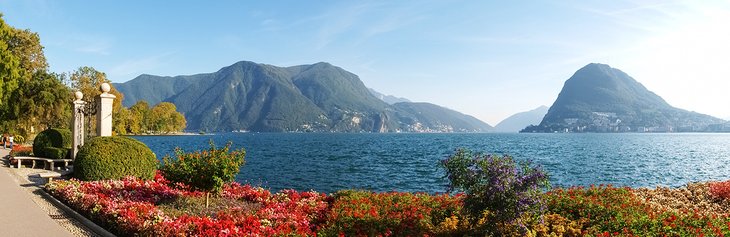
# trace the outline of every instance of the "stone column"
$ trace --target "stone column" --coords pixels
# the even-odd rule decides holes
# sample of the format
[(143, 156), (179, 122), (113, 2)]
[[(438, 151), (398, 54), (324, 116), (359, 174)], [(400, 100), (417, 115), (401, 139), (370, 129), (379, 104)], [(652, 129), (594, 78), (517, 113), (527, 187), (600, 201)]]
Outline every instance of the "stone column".
[(75, 157), (80, 148), (84, 143), (84, 134), (85, 136), (84, 127), (84, 109), (86, 102), (82, 101), (83, 95), (79, 90), (75, 94), (75, 101), (73, 102), (74, 106), (73, 113), (73, 123), (72, 127), (73, 131), (72, 130), (73, 140), (71, 154), (71, 159), (75, 159)]
[(112, 94), (107, 93), (112, 89), (108, 83), (102, 83), (101, 88), (102, 94), (96, 97), (97, 115), (97, 136), (112, 136), (112, 117), (113, 101), (116, 97)]

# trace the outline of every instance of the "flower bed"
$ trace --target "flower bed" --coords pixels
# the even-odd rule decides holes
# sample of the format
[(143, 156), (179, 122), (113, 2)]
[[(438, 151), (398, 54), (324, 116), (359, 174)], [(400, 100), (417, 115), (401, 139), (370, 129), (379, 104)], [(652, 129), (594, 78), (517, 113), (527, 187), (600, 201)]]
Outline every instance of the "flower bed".
[(11, 157), (18, 156), (28, 156), (32, 154), (32, 146), (15, 145), (11, 150), (9, 154)]
[(158, 174), (154, 180), (146, 181), (130, 177), (120, 181), (104, 181), (82, 182), (74, 180), (52, 182), (45, 187), (50, 193), (75, 209), (118, 235), (169, 236), (261, 236), (284, 235), (314, 235), (317, 221), (322, 219), (328, 205), (328, 199), (325, 195), (314, 192), (299, 192), (287, 190), (273, 195), (264, 189), (234, 183), (225, 186), (221, 197), (241, 200), (261, 205), (256, 211), (242, 208), (233, 208), (219, 212), (212, 216), (197, 216), (183, 215), (175, 217), (168, 215), (159, 209), (158, 205), (177, 198), (201, 196), (202, 192), (190, 192), (177, 185), (172, 185)]
[(398, 192), (378, 193), (347, 190), (334, 194), (334, 201), (327, 215), (327, 221), (319, 233), (328, 236), (333, 235), (356, 236), (374, 236), (381, 235), (388, 236), (392, 235), (399, 236), (456, 236), (464, 231), (466, 226), (464, 222), (460, 223), (459, 220), (463, 218), (461, 211), (462, 201), (462, 195), (453, 196), (445, 195), (431, 195), (423, 193), (402, 193)]
[(16, 144), (11, 150), (9, 153), (9, 159), (10, 165), (13, 165), (17, 164), (17, 160), (14, 159), (14, 157), (19, 156), (30, 156), (32, 153), (32, 146), (26, 146), (18, 145)]
[[(549, 212), (554, 213), (583, 224), (582, 234), (593, 236), (722, 236), (730, 234), (730, 219), (726, 212), (722, 215), (712, 214), (708, 215), (704, 210), (682, 208), (692, 206), (692, 195), (685, 199), (667, 198), (671, 196), (680, 196), (676, 193), (684, 193), (687, 188), (672, 189), (658, 188), (654, 190), (646, 189), (617, 188), (610, 186), (592, 186), (588, 188), (576, 187), (565, 189), (556, 189), (547, 193)], [(691, 190), (693, 185), (688, 185)]]
[[(147, 181), (131, 178), (115, 181), (82, 182), (74, 180), (51, 182), (45, 189), (70, 206), (118, 235), (167, 236), (384, 236), (456, 236), (474, 233), (485, 220), (469, 220), (463, 209), (463, 195), (438, 195), (391, 192), (377, 193), (362, 191), (341, 191), (330, 196), (314, 192), (299, 192), (288, 189), (274, 194), (263, 188), (234, 183), (226, 184), (218, 198), (228, 205), (208, 215), (182, 211), (175, 214), (165, 211), (170, 202), (187, 198), (201, 198), (203, 192), (193, 192), (187, 187), (177, 184), (172, 184), (158, 174), (155, 179)], [(724, 183), (693, 184), (677, 189), (636, 189), (607, 186), (575, 187), (564, 189), (554, 189), (544, 194), (547, 210), (539, 222), (524, 221), (527, 234), (508, 224), (498, 225), (503, 233), (530, 236), (547, 236), (551, 234), (566, 236), (722, 236), (730, 234), (730, 219), (727, 212), (727, 201), (718, 196)], [(723, 208), (708, 212), (697, 209), (703, 203)], [(683, 198), (686, 192), (695, 197)]]

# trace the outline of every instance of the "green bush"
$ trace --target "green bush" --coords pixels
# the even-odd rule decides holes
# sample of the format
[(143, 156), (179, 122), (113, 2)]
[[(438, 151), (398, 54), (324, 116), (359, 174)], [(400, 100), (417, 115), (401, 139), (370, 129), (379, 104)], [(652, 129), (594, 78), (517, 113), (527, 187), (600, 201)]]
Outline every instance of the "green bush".
[(52, 154), (45, 154), (45, 148), (51, 147), (60, 148), (71, 149), (72, 145), (72, 135), (70, 130), (66, 129), (47, 129), (38, 134), (35, 138), (33, 144), (33, 152), (35, 156), (42, 157), (52, 158)]
[(95, 137), (88, 141), (85, 145), (81, 147), (74, 162), (74, 176), (81, 180), (96, 180), (119, 179), (128, 176), (134, 176), (143, 179), (152, 179), (155, 175), (158, 162), (154, 153), (143, 143), (132, 138), (126, 137), (113, 136), (111, 137)]
[(68, 155), (69, 149), (64, 148), (48, 147), (47, 147), (42, 150), (45, 156), (45, 157), (53, 159), (64, 159)]
[(163, 158), (163, 163), (161, 167), (162, 174), (169, 180), (175, 182), (180, 182), (191, 186), (193, 189), (207, 192), (218, 193), (222, 188), (224, 184), (233, 181), (240, 168), (245, 162), (245, 151), (243, 148), (229, 152), (232, 143), (230, 142), (224, 147), (219, 150), (211, 140), (210, 145), (210, 150), (191, 152), (193, 153), (184, 153), (182, 149), (178, 148), (175, 149), (176, 157), (174, 158), (167, 156)]
[[(519, 162), (507, 155), (502, 156), (476, 153), (461, 148), (441, 163), (450, 182), (449, 192), (456, 190), (465, 192), (464, 207), (474, 223), (478, 223), (480, 219), (488, 220), (485, 226), (477, 227), (498, 235), (503, 235), (497, 226), (503, 224), (512, 225), (524, 221), (523, 218), (538, 218), (543, 214), (545, 207), (543, 200), (543, 190), (550, 190), (548, 174), (538, 166), (534, 166), (529, 162)], [(526, 230), (522, 228), (522, 233)]]

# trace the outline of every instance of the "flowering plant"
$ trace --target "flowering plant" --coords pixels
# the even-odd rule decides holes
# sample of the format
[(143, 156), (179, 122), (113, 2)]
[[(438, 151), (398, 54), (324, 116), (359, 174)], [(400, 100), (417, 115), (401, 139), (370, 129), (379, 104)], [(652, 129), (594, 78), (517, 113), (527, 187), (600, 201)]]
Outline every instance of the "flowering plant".
[(326, 236), (375, 236), (379, 235), (388, 236), (411, 236), (458, 235), (466, 230), (464, 222), (458, 223), (461, 216), (462, 195), (453, 196), (445, 195), (431, 195), (423, 193), (403, 193), (399, 192), (377, 193), (364, 191), (347, 190), (334, 193), (334, 201), (327, 215), (327, 221), (319, 234)]
[[(705, 215), (699, 209), (691, 210), (686, 209), (676, 210), (665, 207), (675, 205), (675, 201), (661, 193), (671, 191), (666, 188), (658, 188), (654, 190), (652, 196), (640, 197), (637, 193), (647, 192), (626, 187), (622, 188), (600, 185), (587, 187), (573, 187), (565, 189), (555, 189), (546, 194), (547, 204), (551, 212), (583, 224), (582, 235), (587, 236), (725, 236), (730, 234), (730, 218), (726, 215)], [(654, 196), (663, 201), (656, 206), (650, 205)], [(680, 194), (685, 201), (691, 200), (686, 196)], [(700, 199), (700, 197), (696, 196), (691, 199)]]
[(450, 182), (449, 191), (459, 190), (465, 192), (464, 207), (474, 223), (484, 223), (487, 232), (499, 232), (496, 224), (520, 221), (523, 216), (539, 217), (544, 211), (545, 207), (541, 197), (543, 190), (549, 189), (549, 182), (548, 175), (539, 167), (532, 167), (529, 162), (517, 162), (510, 156), (485, 155), (480, 153), (473, 153), (469, 150), (460, 149), (441, 163), (446, 171), (446, 176)]
[(726, 181), (720, 182), (713, 182), (709, 183), (709, 191), (712, 196), (717, 198), (720, 199), (729, 199), (730, 197), (730, 180)]
[(20, 156), (28, 156), (32, 154), (32, 150), (33, 150), (32, 146), (25, 146), (17, 145), (13, 147), (9, 154), (11, 157)]
[(265, 189), (232, 183), (223, 186), (220, 198), (239, 200), (257, 208), (231, 207), (209, 216), (203, 215), (187, 215), (171, 216), (158, 207), (170, 201), (188, 197), (199, 197), (202, 193), (177, 188), (158, 174), (154, 180), (146, 181), (131, 177), (120, 180), (110, 180), (87, 182), (75, 180), (59, 180), (47, 184), (46, 190), (73, 208), (108, 228), (112, 232), (122, 235), (164, 236), (316, 236), (317, 227), (327, 210), (329, 199), (326, 195), (314, 192), (298, 192), (289, 189), (273, 195)]

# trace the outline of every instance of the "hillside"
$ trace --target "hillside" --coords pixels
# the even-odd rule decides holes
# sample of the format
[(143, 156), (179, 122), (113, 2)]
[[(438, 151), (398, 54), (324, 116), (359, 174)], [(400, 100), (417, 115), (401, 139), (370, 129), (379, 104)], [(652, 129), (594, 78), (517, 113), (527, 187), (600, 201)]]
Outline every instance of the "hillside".
[(163, 77), (147, 75), (140, 76), (128, 82), (115, 85), (125, 96), (124, 105), (130, 105), (144, 99), (152, 104), (162, 101), (173, 102), (188, 120), (188, 131), (236, 131), (240, 130), (268, 132), (483, 132), (492, 129), (489, 125), (469, 116), (433, 104), (403, 102), (399, 105), (390, 105), (372, 95), (357, 75), (327, 63), (320, 63), (288, 67), (280, 67), (243, 61), (223, 68), (216, 72), (189, 76)]
[(411, 102), (411, 101), (405, 98), (398, 97), (391, 95), (386, 95), (379, 92), (371, 88), (368, 88), (371, 94), (377, 98), (391, 105), (402, 102)]
[(532, 125), (536, 125), (540, 123), (548, 111), (548, 107), (543, 105), (539, 107), (532, 110), (518, 113), (510, 116), (499, 123), (494, 127), (494, 132), (510, 132), (508, 133), (518, 132), (528, 126)]
[(401, 102), (393, 105), (401, 121), (408, 126), (405, 130), (410, 131), (441, 132), (485, 132), (493, 130), (491, 126), (471, 116), (436, 105), (428, 103)]
[[(209, 75), (178, 76), (174, 77), (163, 77), (143, 74), (125, 83), (113, 83), (114, 88), (124, 93), (125, 98), (123, 102), (123, 106), (130, 107), (139, 100), (144, 100), (153, 105), (158, 103), (169, 97), (179, 93), (188, 87), (194, 82), (203, 79)], [(155, 83), (149, 83), (153, 81)]]
[(559, 95), (539, 125), (527, 127), (523, 132), (680, 132), (705, 131), (709, 125), (725, 122), (713, 117), (672, 107), (660, 97), (646, 88), (640, 83), (622, 71), (603, 64), (592, 63), (582, 68), (566, 81)]

